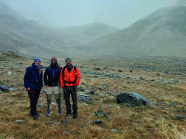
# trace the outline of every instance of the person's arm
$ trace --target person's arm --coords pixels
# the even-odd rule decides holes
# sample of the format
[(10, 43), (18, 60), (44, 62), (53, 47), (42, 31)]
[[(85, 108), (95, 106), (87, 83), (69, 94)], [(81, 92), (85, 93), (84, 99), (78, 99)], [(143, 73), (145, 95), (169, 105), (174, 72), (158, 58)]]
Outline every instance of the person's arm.
[(48, 69), (49, 68), (46, 68), (44, 74), (44, 82), (45, 86), (48, 86), (48, 80), (47, 75), (48, 77), (48, 71), (47, 73)]
[(64, 87), (63, 78), (64, 75), (62, 75), (63, 68), (61, 69), (60, 78), (60, 83), (62, 89)]
[(30, 79), (29, 75), (30, 77), (31, 68), (29, 66), (26, 70), (24, 77), (24, 87), (28, 90), (30, 90), (29, 77)]
[(79, 69), (76, 67), (76, 75), (77, 79), (75, 85), (78, 86), (80, 81), (81, 76), (80, 75)]

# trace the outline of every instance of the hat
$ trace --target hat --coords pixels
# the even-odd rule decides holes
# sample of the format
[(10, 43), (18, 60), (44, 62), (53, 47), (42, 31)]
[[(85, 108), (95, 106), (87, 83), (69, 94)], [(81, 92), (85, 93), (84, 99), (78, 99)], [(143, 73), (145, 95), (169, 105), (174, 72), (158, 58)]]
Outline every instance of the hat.
[(57, 62), (57, 58), (56, 57), (52, 57), (51, 60), (52, 62), (52, 60), (56, 60)]
[(39, 61), (40, 63), (40, 59), (39, 58), (35, 58), (34, 61), (34, 62)]
[(67, 57), (65, 60), (65, 62), (68, 60), (72, 62), (72, 59)]

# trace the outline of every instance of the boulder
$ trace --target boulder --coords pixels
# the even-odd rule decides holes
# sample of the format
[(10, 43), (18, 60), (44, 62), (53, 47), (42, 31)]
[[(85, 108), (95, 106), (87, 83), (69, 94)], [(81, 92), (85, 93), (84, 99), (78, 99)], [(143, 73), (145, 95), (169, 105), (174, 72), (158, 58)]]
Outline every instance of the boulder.
[(150, 104), (148, 100), (147, 100), (141, 95), (137, 93), (131, 92), (124, 92), (120, 94), (119, 94), (115, 97), (117, 97), (117, 102), (118, 104), (123, 103), (124, 103), (131, 107), (137, 106), (141, 106), (141, 105), (145, 106), (149, 106)]

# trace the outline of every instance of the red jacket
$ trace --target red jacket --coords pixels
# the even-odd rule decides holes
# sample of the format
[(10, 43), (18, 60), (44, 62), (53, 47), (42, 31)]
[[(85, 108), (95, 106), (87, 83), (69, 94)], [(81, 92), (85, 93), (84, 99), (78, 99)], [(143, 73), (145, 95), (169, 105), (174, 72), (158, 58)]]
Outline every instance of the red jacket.
[[(72, 66), (71, 69), (70, 73), (69, 71), (68, 73), (67, 66), (64, 71), (64, 76), (63, 73), (63, 69), (65, 68), (62, 68), (60, 75), (60, 84), (62, 88), (64, 87), (64, 83), (65, 80), (65, 85), (68, 86), (73, 86), (73, 82), (74, 83), (74, 85), (78, 86), (80, 81), (80, 73), (77, 67), (76, 68), (76, 74), (75, 71), (74, 66)], [(74, 82), (76, 78), (76, 80), (75, 84)], [(63, 80), (63, 75), (64, 77), (64, 81)]]

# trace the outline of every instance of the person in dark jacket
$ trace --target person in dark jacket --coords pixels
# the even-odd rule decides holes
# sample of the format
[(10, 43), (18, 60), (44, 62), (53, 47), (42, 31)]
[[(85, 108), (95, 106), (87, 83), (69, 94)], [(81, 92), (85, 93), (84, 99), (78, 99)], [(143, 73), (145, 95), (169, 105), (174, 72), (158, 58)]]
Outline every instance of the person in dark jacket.
[(50, 66), (46, 68), (44, 75), (44, 83), (47, 88), (47, 94), (46, 92), (47, 102), (47, 110), (48, 110), (46, 114), (46, 116), (50, 116), (52, 114), (51, 107), (51, 101), (52, 95), (54, 92), (56, 100), (56, 101), (58, 105), (58, 115), (62, 114), (61, 113), (61, 97), (60, 84), (59, 82), (61, 67), (58, 65), (56, 57), (54, 57), (51, 59), (51, 63)]
[(41, 90), (41, 89), (43, 86), (42, 80), (43, 76), (42, 66), (40, 64), (40, 60), (41, 59), (37, 58), (33, 61), (35, 62), (29, 67), (27, 67), (24, 77), (24, 85), (28, 93), (30, 100), (30, 106), (31, 112), (30, 110), (30, 115), (33, 116), (33, 119), (36, 120), (38, 116), (36, 107), (39, 97)]

